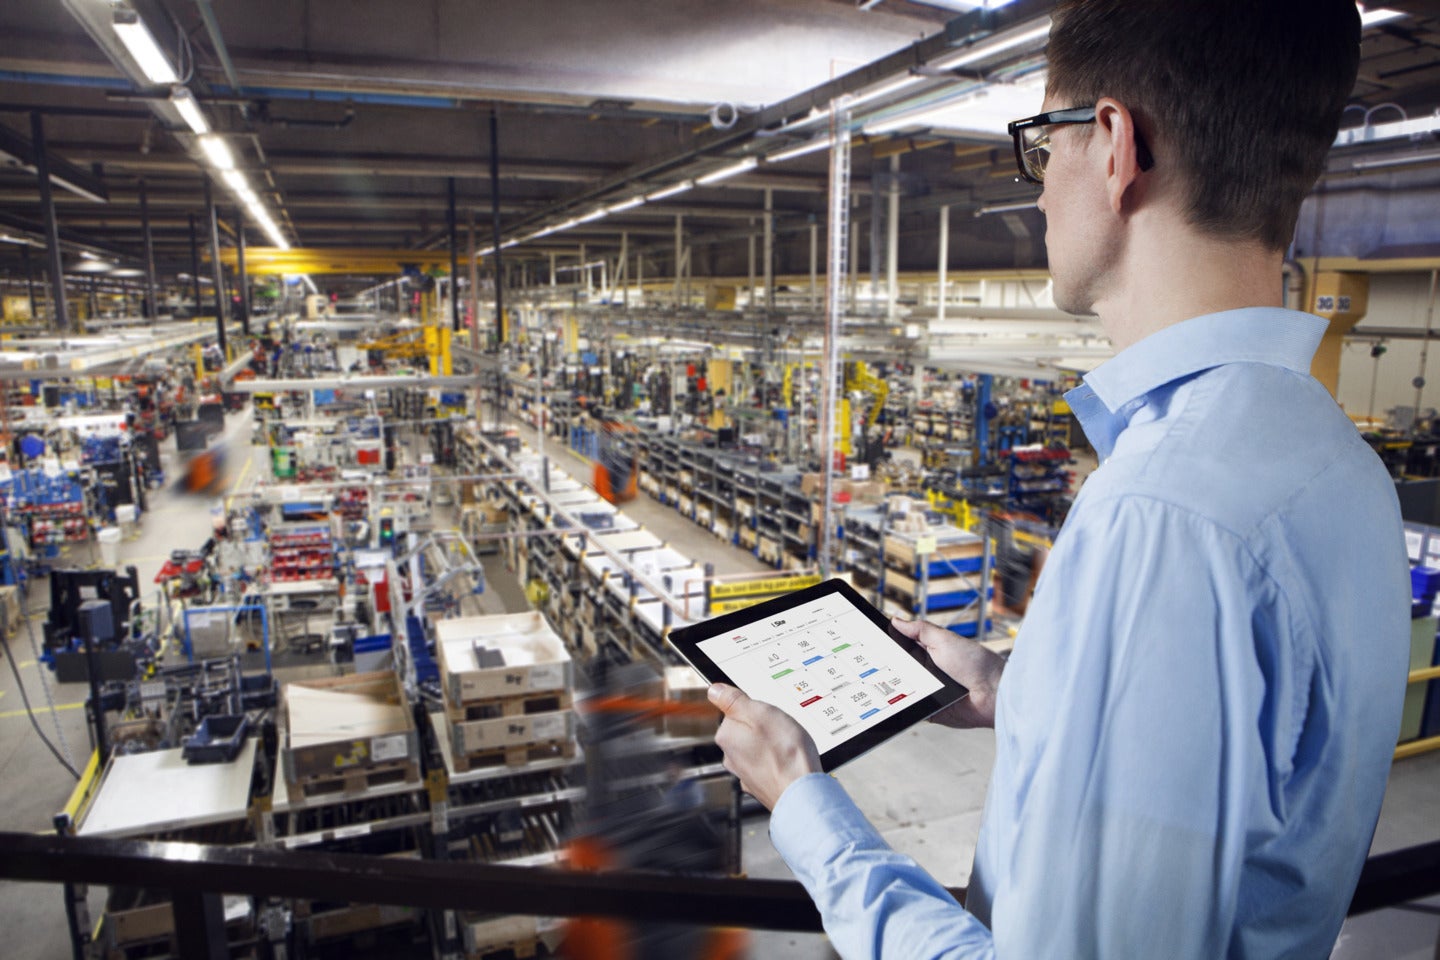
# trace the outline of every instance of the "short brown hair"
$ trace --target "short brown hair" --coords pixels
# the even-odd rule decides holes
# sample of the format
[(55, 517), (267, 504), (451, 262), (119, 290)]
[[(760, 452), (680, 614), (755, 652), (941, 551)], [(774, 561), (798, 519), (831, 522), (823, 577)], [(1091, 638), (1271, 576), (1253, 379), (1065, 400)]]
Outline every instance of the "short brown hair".
[(1047, 93), (1073, 100), (1055, 106), (1088, 105), (1107, 96), (1129, 107), (1159, 163), (1175, 163), (1189, 187), (1188, 217), (1193, 225), (1216, 235), (1257, 240), (1274, 250), (1290, 244), (1301, 204), (1320, 174), (1357, 76), (1361, 27), (1355, 0), (1060, 0), (1049, 40)]

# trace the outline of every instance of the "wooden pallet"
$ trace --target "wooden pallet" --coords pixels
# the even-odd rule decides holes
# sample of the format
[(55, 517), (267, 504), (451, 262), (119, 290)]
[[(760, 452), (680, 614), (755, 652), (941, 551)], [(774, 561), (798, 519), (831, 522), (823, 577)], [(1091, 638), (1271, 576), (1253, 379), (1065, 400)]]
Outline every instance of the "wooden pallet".
[(368, 789), (400, 783), (413, 783), (418, 787), (422, 786), (419, 768), (416, 763), (407, 760), (384, 764), (344, 769), (328, 775), (306, 777), (289, 784), (291, 794), (309, 798), (318, 796), (362, 793)]
[(497, 766), (522, 766), (535, 761), (558, 758), (573, 758), (577, 752), (574, 740), (556, 740), (546, 742), (514, 745), (506, 748), (467, 754), (458, 754), (453, 758), (456, 771), (463, 772)]
[(548, 690), (528, 693), (518, 696), (451, 703), (449, 697), (445, 697), (445, 710), (447, 718), (454, 722), (461, 722), (519, 716), (536, 713), (547, 713), (571, 709), (573, 705), (573, 694), (568, 690)]

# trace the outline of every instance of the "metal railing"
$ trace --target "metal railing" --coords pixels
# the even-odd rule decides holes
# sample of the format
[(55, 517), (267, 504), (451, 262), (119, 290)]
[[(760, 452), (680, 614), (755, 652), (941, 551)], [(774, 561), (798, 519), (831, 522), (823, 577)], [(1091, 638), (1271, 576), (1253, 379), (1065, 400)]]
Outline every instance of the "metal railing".
[[(0, 833), (0, 879), (75, 884), (119, 885), (172, 892), (178, 954), (187, 957), (226, 957), (220, 894), (328, 900), (421, 908), (571, 917), (590, 916), (768, 930), (819, 932), (820, 916), (802, 885), (794, 881), (720, 878), (631, 871), (603, 873), (442, 861), (406, 860), (347, 854), (292, 852), (179, 843)], [(1352, 916), (1440, 894), (1440, 845), (1439, 841), (1369, 858), (1348, 910)], [(950, 890), (963, 903), (964, 889)]]

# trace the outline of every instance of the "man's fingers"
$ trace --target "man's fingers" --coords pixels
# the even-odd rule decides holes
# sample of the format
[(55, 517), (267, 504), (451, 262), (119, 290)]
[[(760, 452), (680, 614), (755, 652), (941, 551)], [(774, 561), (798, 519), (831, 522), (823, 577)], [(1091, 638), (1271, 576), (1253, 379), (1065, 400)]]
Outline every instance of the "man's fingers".
[(733, 711), (749, 698), (739, 689), (724, 683), (715, 683), (708, 688), (708, 696), (712, 704), (718, 708), (726, 717), (730, 717)]

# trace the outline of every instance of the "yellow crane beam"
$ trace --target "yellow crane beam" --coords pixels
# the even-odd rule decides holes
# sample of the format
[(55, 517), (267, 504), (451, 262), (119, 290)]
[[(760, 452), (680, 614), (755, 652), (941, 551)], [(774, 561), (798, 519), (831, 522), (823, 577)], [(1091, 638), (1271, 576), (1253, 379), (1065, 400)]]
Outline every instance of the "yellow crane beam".
[[(369, 248), (296, 248), (285, 250), (273, 247), (246, 247), (246, 270), (249, 275), (371, 275), (400, 274), (408, 267), (416, 267), (427, 272), (437, 270), (449, 274), (449, 251), (390, 250)], [(237, 252), (235, 248), (222, 248), (220, 258), (223, 265), (233, 268), (237, 267)]]

